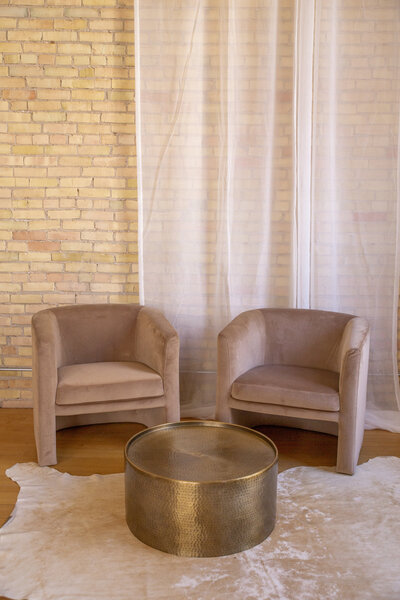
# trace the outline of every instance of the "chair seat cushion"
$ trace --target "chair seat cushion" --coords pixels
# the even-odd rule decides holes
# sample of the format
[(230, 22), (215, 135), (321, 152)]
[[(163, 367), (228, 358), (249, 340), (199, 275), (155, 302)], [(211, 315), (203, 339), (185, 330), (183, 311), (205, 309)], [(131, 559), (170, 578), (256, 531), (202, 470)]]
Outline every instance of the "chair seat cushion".
[(238, 400), (253, 402), (282, 405), (290, 407), (329, 411), (339, 411), (339, 375), (335, 372), (319, 369), (281, 365), (263, 365), (252, 369), (243, 374), (233, 382), (231, 393), (232, 397)]
[(157, 372), (140, 362), (99, 362), (95, 363), (80, 364), (65, 366), (58, 369), (58, 383), (56, 397), (56, 404), (65, 405), (122, 400), (163, 396), (164, 392), (162, 378)]

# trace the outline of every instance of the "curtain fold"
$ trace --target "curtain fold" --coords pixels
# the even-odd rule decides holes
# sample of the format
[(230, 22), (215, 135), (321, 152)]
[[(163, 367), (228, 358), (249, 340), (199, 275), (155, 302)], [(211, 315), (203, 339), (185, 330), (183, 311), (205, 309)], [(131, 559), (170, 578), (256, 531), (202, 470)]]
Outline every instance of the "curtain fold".
[(169, 4), (160, 0), (135, 1), (136, 35), (136, 84), (140, 222), (141, 300), (162, 309), (180, 333), (181, 345), (181, 376), (182, 414), (212, 417), (215, 400), (216, 339), (218, 331), (241, 311), (259, 306), (324, 308), (366, 316), (371, 324), (372, 334), (367, 426), (400, 429), (396, 351), (398, 284), (399, 175), (398, 164), (400, 7), (396, 0), (386, 0), (377, 7), (369, 1), (288, 0), (285, 4), (276, 0), (175, 0)]

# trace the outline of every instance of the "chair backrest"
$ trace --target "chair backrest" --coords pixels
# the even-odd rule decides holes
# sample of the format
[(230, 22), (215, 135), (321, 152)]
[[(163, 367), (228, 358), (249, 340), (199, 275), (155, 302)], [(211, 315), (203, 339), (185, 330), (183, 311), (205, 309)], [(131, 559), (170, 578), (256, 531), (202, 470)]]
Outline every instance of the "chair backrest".
[(347, 324), (354, 316), (349, 314), (307, 309), (260, 309), (264, 317), (266, 330), (266, 361), (273, 364), (291, 365), (324, 369), (339, 372), (339, 354), (344, 330)]
[(58, 327), (61, 356), (61, 364), (68, 365), (83, 363), (115, 361), (130, 361), (135, 360), (135, 339), (134, 335), (136, 322), (141, 306), (133, 304), (84, 304), (53, 308), (48, 310), (55, 316)]

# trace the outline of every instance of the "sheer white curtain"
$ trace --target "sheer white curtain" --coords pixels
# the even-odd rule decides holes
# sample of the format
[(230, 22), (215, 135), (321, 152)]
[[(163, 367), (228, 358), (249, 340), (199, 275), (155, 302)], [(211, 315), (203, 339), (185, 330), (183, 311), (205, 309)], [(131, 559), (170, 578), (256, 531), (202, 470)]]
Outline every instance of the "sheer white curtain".
[(181, 340), (181, 386), (183, 415), (212, 416), (215, 397), (216, 337), (219, 330), (240, 311), (259, 306), (309, 307), (349, 312), (367, 317), (373, 327), (367, 425), (400, 430), (396, 352), (396, 335), (398, 284), (398, 230), (399, 170), (397, 162), (399, 111), (399, 58), (400, 6), (396, 0), (375, 3), (368, 0), (288, 0), (284, 2), (277, 0), (136, 0), (136, 89), (140, 224), (140, 288), (143, 302), (161, 308), (178, 330)]

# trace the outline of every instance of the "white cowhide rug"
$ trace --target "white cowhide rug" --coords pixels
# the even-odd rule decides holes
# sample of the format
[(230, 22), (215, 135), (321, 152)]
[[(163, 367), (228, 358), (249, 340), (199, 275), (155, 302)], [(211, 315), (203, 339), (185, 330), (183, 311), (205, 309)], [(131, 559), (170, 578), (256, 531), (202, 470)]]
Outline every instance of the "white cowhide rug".
[(358, 467), (354, 477), (337, 474), (330, 468), (297, 467), (279, 474), (277, 524), (271, 536), (261, 544), (245, 552), (218, 558), (184, 558), (166, 554), (146, 546), (133, 536), (124, 521), (124, 474), (83, 477), (63, 474), (51, 468), (41, 468), (32, 463), (14, 465), (6, 474), (19, 484), (21, 489), (12, 517), (0, 531), (0, 593), (13, 599), (57, 600), (90, 599), (125, 600), (169, 599), (178, 600), (353, 600), (400, 600), (400, 458), (386, 457), (374, 459)]

